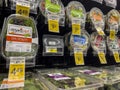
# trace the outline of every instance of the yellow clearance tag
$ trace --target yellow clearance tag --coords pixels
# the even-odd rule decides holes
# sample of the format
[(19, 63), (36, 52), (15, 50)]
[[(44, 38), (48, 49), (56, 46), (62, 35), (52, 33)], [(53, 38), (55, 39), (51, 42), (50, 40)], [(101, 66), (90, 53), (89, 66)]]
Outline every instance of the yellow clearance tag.
[(110, 30), (110, 39), (113, 40), (115, 39), (115, 30)]
[(101, 35), (105, 35), (104, 31), (99, 27), (97, 29), (98, 34)]
[(48, 20), (48, 25), (50, 33), (51, 32), (59, 33), (59, 21), (57, 20)]
[(78, 65), (84, 65), (84, 59), (83, 52), (75, 52), (74, 54), (75, 60), (75, 64)]
[(21, 4), (20, 2), (16, 4), (16, 14), (20, 14), (25, 16), (29, 16), (30, 10), (30, 5), (23, 2)]
[(114, 56), (114, 60), (115, 58), (116, 63), (120, 63), (119, 53), (118, 52), (114, 52), (113, 54)]
[(107, 63), (104, 52), (99, 52), (98, 54), (100, 62), (102, 63), (100, 64), (107, 64)]
[(81, 28), (80, 24), (72, 24), (72, 35), (81, 35)]
[(10, 60), (9, 72), (8, 79), (8, 83), (9, 87), (15, 87), (13, 86), (18, 87), (24, 87), (25, 71), (25, 58), (23, 57), (11, 57)]
[(57, 53), (57, 48), (47, 48), (47, 52), (50, 53)]

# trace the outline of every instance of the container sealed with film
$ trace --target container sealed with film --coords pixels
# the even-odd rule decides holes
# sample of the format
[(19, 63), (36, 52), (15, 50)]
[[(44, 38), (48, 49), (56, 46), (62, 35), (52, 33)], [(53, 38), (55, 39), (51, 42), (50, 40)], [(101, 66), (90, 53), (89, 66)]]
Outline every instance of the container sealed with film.
[(5, 21), (2, 31), (1, 42), (2, 40), (1, 47), (2, 55), (5, 59), (9, 61), (10, 57), (24, 57), (26, 58), (24, 59), (29, 61), (30, 59), (34, 59), (37, 53), (38, 49), (38, 33), (36, 28), (36, 24), (34, 20), (33, 19), (29, 17), (23, 16), (17, 14), (13, 14), (9, 16)]
[(80, 2), (76, 1), (72, 1), (69, 3), (68, 4), (66, 8), (66, 20), (70, 28), (74, 22), (75, 23), (80, 24), (81, 28), (84, 29), (85, 27), (86, 13), (86, 11), (84, 7)]
[[(65, 22), (65, 10), (61, 0), (40, 0), (39, 8), (42, 14), (45, 18), (45, 23), (47, 24), (49, 19), (52, 19), (50, 18), (56, 16), (57, 16), (59, 21), (59, 25), (62, 26), (64, 26)], [(55, 19), (55, 18), (51, 18), (53, 19)]]
[(39, 76), (39, 80), (45, 84), (49, 89), (47, 90), (98, 90), (96, 89), (103, 86), (103, 85), (100, 80), (89, 77), (82, 74), (76, 73), (76, 72), (64, 69), (50, 69), (46, 70), (39, 70), (38, 72)]
[(52, 35), (44, 35), (43, 38), (43, 55), (46, 56), (63, 56), (64, 54), (64, 48), (63, 37), (62, 36)]
[(68, 50), (69, 50), (71, 55), (75, 54), (74, 53), (74, 49), (77, 48), (75, 49), (80, 49), (80, 52), (81, 50), (84, 54), (85, 56), (87, 53), (87, 51), (90, 45), (89, 36), (89, 34), (84, 30), (82, 30), (81, 35), (72, 35), (71, 32), (65, 35), (65, 44), (68, 48)]
[(20, 3), (27, 3), (28, 4), (29, 2), (30, 6), (30, 13), (37, 14), (37, 9), (39, 2), (39, 0), (10, 0), (11, 4), (11, 9), (14, 10), (16, 9), (16, 5)]

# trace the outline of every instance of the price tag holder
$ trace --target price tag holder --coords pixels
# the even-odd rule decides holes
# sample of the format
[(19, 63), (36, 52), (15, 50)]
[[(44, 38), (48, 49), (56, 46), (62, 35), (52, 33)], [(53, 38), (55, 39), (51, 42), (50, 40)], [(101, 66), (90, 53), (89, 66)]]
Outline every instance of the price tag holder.
[(116, 62), (116, 63), (120, 63), (119, 53), (117, 52), (113, 52), (114, 58)]
[(11, 57), (10, 60), (9, 70), (8, 81), (8, 87), (11, 88), (24, 87), (25, 73), (25, 58), (23, 57)]
[(57, 53), (58, 52), (56, 47), (46, 47), (46, 52), (49, 53)]
[(98, 29), (96, 29), (99, 35), (105, 35), (104, 31), (99, 27), (96, 28)]
[(106, 57), (105, 58), (105, 53), (103, 52), (98, 52), (99, 59), (101, 64), (107, 64)]
[(115, 38), (115, 30), (110, 30), (110, 40), (114, 40)]
[(60, 33), (59, 32), (59, 17), (57, 16), (49, 15), (48, 18), (48, 28), (50, 32)]
[(78, 51), (74, 49), (74, 53), (75, 63), (77, 65), (84, 65), (85, 64), (84, 61), (84, 56), (82, 51), (78, 50)]
[(27, 2), (23, 1), (20, 1), (22, 2), (17, 2), (16, 7), (16, 14), (19, 14), (25, 16), (29, 16), (30, 10), (30, 2), (25, 1)]

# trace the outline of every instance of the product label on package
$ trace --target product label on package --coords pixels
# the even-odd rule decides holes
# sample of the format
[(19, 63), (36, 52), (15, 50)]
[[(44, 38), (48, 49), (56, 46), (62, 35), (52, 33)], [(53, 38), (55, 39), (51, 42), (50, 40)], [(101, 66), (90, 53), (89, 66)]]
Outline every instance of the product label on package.
[(115, 40), (115, 30), (110, 30), (110, 40)]
[(25, 58), (23, 57), (11, 57), (10, 60), (9, 72), (8, 79), (8, 85), (9, 89), (11, 87), (24, 87), (25, 71)]
[(32, 37), (32, 28), (30, 27), (22, 26), (18, 25), (8, 24), (7, 34), (6, 39), (6, 51), (11, 52), (31, 52)]
[(116, 62), (116, 63), (120, 63), (119, 53), (117, 52), (113, 52), (114, 58)]
[(103, 52), (98, 52), (99, 59), (101, 64), (107, 64), (106, 57), (105, 58), (105, 53)]
[(58, 51), (57, 52), (57, 47), (51, 47), (47, 46), (46, 48), (46, 52), (49, 53), (57, 53)]
[(62, 80), (66, 80), (71, 79), (71, 78), (60, 73), (55, 73), (51, 74), (48, 74), (49, 77), (52, 78), (57, 81)]

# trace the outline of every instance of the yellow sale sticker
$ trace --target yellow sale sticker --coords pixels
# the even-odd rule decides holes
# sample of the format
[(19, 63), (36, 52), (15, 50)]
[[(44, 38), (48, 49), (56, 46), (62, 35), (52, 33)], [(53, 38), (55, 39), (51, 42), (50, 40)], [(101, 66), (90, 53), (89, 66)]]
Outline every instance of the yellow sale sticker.
[(59, 33), (59, 21), (57, 20), (48, 20), (48, 24), (49, 30), (50, 32), (54, 32)]
[(29, 16), (30, 10), (30, 6), (25, 4), (19, 3), (17, 4), (16, 5), (16, 14), (20, 14), (25, 16)]
[(100, 64), (107, 64), (106, 57), (105, 58), (105, 53), (103, 52), (99, 52), (98, 54), (100, 62), (102, 63)]
[(9, 70), (8, 81), (9, 87), (15, 87), (13, 86), (19, 87), (23, 87), (24, 86), (25, 72), (25, 58), (23, 57), (11, 57), (10, 60)]
[(116, 63), (120, 63), (119, 53), (118, 52), (114, 52), (113, 54), (114, 56), (114, 60), (115, 58)]
[(49, 53), (57, 53), (57, 48), (48, 48), (47, 51)]
[(113, 40), (115, 39), (115, 30), (110, 30), (110, 39)]
[(102, 28), (98, 27), (97, 30), (98, 34), (101, 35), (105, 35), (104, 30), (103, 32)]
[(72, 34), (75, 35), (81, 35), (81, 28), (80, 24), (72, 24)]
[(75, 52), (74, 54), (75, 60), (75, 64), (78, 65), (84, 65), (84, 59), (83, 52)]

